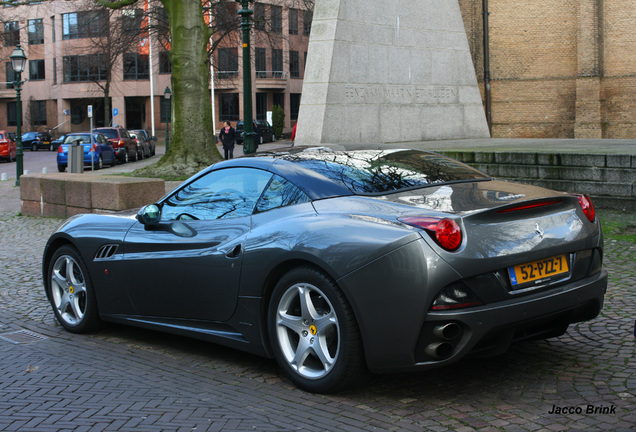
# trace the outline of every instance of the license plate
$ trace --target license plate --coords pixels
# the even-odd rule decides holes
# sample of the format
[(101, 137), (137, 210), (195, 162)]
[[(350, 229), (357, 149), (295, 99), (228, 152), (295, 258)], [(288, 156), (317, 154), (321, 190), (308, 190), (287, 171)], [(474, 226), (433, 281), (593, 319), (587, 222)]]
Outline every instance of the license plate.
[(539, 283), (544, 279), (548, 280), (560, 275), (569, 274), (569, 267), (566, 255), (561, 255), (553, 257), (539, 260), (519, 265), (509, 267), (508, 270), (511, 282), (514, 287), (527, 284), (531, 282)]

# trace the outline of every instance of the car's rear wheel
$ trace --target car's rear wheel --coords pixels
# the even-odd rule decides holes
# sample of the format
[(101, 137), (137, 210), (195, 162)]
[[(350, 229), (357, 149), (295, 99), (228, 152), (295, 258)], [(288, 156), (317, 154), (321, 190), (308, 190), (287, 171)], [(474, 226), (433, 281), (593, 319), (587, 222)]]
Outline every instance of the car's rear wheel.
[(331, 279), (321, 272), (309, 267), (301, 267), (291, 271), (282, 277), (276, 286), (271, 296), (268, 313), (268, 330), (274, 356), (282, 369), (300, 387), (308, 391), (322, 393), (335, 391), (353, 385), (366, 375), (366, 371), (359, 329), (351, 308), (343, 294)]
[(94, 330), (99, 327), (100, 323), (94, 289), (83, 260), (75, 248), (68, 246), (62, 246), (53, 254), (48, 266), (47, 288), (48, 296), (57, 319), (66, 330), (76, 333), (84, 333)]
[(66, 170), (66, 166), (64, 165), (62, 165), (58, 164), (58, 171), (60, 172), (64, 172)]
[(37, 144), (33, 143), (31, 149), (31, 151), (38, 151), (38, 147)]

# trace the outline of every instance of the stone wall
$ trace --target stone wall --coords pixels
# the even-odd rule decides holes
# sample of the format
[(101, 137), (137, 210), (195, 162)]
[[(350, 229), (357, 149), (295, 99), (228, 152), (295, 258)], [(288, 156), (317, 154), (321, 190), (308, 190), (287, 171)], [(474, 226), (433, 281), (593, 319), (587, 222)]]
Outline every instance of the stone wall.
[[(507, 0), (489, 0), (490, 60), (493, 137), (536, 138), (633, 138), (636, 134), (636, 11), (632, 0), (537, 0), (529, 2)], [(459, 0), (470, 48), (478, 79), (482, 82), (484, 77), (482, 0)]]

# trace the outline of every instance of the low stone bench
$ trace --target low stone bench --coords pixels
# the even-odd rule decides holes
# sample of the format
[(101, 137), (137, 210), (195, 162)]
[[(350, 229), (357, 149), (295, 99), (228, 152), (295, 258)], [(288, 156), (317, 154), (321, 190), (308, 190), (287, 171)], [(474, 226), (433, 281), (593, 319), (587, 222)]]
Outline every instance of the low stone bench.
[(161, 179), (142, 178), (101, 175), (90, 175), (75, 173), (52, 173), (48, 174), (28, 174), (20, 177), (21, 210), (23, 215), (66, 218), (79, 213), (107, 213), (136, 208), (156, 201), (165, 194), (165, 182)]

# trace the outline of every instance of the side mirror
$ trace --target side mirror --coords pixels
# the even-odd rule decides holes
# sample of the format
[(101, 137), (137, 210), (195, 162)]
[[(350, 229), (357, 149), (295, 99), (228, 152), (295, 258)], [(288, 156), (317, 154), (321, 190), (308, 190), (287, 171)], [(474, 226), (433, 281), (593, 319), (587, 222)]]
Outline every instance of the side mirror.
[(151, 204), (141, 208), (139, 212), (136, 217), (138, 221), (144, 225), (153, 225), (159, 222), (161, 218), (161, 211), (160, 207), (156, 204)]

